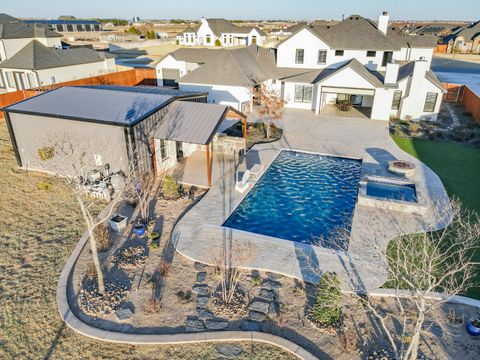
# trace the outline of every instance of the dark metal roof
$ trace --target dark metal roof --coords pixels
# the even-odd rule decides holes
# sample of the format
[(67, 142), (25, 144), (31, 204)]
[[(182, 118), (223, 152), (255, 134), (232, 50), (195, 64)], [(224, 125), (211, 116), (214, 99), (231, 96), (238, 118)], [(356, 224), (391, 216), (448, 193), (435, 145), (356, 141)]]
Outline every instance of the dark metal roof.
[(132, 90), (135, 88), (116, 86), (87, 86), (83, 87), (63, 87), (22, 101), (4, 108), (7, 112), (14, 112), (62, 118), (74, 120), (82, 120), (124, 126), (133, 126), (175, 100), (201, 95), (197, 93), (191, 93), (187, 96), (183, 91), (176, 94), (170, 92), (154, 91), (148, 88)]
[(166, 113), (161, 123), (155, 131), (155, 138), (205, 145), (211, 141), (221, 123), (224, 119), (231, 107), (223, 105), (180, 101), (170, 104), (166, 109)]
[(78, 20), (80, 19), (74, 20), (48, 20), (38, 19), (35, 19), (31, 20), (24, 20), (25, 23), (36, 23), (48, 25), (65, 24), (63, 25), (72, 24), (82, 24), (99, 25), (100, 23), (99, 21), (93, 20)]

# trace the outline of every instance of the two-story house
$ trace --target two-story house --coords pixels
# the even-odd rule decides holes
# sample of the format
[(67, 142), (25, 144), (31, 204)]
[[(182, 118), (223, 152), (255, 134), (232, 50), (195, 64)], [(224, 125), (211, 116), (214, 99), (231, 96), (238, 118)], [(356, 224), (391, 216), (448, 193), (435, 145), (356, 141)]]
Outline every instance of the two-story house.
[(238, 26), (224, 19), (209, 19), (201, 18), (200, 24), (193, 28), (189, 27), (181, 33), (177, 35), (177, 41), (180, 45), (189, 46), (215, 46), (220, 45), (224, 47), (237, 46), (247, 46), (252, 44), (256, 44), (262, 46), (266, 38), (266, 34), (257, 27), (248, 27)]

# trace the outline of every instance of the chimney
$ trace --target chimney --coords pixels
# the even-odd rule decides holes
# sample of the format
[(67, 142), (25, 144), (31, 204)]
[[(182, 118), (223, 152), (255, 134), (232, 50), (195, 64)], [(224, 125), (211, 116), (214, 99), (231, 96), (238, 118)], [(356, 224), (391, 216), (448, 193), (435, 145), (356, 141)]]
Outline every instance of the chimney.
[(422, 82), (424, 81), (425, 75), (428, 70), (429, 66), (428, 61), (423, 57), (419, 58), (421, 59), (415, 61), (412, 76), (412, 83), (421, 81)]
[(399, 64), (392, 60), (392, 62), (391, 63), (387, 63), (386, 68), (386, 70), (384, 80), (384, 84), (387, 85), (393, 85), (397, 83), (398, 74), (399, 70)]
[(388, 12), (384, 11), (379, 17), (378, 24), (378, 30), (379, 30), (386, 35), (388, 27), (389, 19), (389, 17)]
[(205, 17), (201, 17), (201, 23), (207, 23), (207, 19), (206, 21)]

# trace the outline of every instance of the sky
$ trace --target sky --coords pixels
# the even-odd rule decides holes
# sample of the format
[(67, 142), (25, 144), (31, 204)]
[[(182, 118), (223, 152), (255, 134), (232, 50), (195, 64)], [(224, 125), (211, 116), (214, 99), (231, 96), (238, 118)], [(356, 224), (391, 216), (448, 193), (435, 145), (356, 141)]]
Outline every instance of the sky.
[(134, 15), (144, 19), (170, 19), (174, 18), (189, 19), (197, 19), (201, 17), (217, 17), (231, 19), (286, 19), (290, 20), (341, 19), (343, 15), (358, 14), (375, 20), (382, 11), (389, 11), (392, 20), (478, 20), (474, 17), (480, 17), (480, 11), (479, 0), (457, 0), (453, 1), (439, 0), (345, 0), (341, 1), (321, 0), (217, 0), (64, 0), (0, 0), (0, 11), (21, 18), (56, 18), (61, 15), (71, 15), (81, 18), (118, 18), (131, 19)]

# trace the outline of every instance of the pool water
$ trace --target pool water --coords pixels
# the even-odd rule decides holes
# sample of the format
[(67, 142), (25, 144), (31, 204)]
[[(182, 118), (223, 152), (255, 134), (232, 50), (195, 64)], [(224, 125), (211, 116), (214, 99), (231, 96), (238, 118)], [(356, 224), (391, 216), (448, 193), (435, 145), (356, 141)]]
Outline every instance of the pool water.
[(381, 198), (404, 201), (409, 202), (417, 202), (417, 197), (415, 185), (411, 184), (394, 184), (375, 181), (368, 181), (366, 189), (366, 195)]
[(350, 232), (353, 213), (357, 197), (360, 177), (361, 161), (357, 160), (291, 151), (282, 151), (272, 163), (260, 179), (226, 221), (224, 226), (292, 241), (306, 243), (316, 243), (320, 241), (322, 246), (337, 249), (346, 249), (348, 244), (344, 237), (339, 238), (338, 234), (339, 230), (346, 230)]

